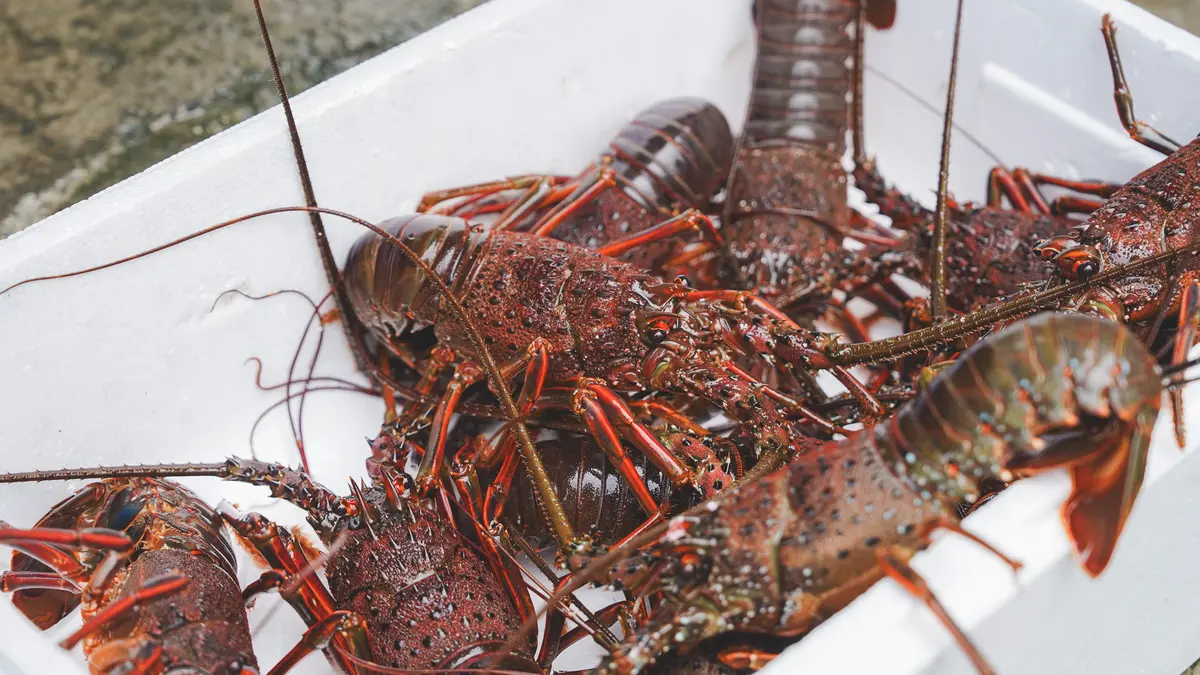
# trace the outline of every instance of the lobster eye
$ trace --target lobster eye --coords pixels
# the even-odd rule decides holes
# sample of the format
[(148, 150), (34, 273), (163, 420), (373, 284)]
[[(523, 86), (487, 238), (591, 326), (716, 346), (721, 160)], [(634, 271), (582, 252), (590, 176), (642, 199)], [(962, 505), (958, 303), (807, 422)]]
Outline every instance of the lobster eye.
[(689, 551), (682, 554), (679, 559), (679, 577), (685, 581), (692, 581), (697, 580), (707, 572), (707, 564), (704, 558), (696, 552)]
[(1062, 274), (1071, 280), (1087, 280), (1100, 271), (1101, 263), (1099, 252), (1095, 248), (1088, 246), (1076, 246), (1060, 253), (1056, 260)]
[(655, 345), (661, 344), (667, 339), (671, 323), (663, 318), (658, 318), (649, 322), (646, 327), (646, 339), (650, 344)]
[(144, 507), (144, 502), (131, 499), (130, 490), (126, 488), (114, 496), (109, 504), (103, 526), (109, 528), (120, 531), (126, 530)]

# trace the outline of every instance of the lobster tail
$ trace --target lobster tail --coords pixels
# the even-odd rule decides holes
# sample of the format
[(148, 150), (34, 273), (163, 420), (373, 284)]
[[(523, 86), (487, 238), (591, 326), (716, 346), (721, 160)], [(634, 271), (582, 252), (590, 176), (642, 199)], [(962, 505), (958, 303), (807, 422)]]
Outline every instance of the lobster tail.
[(716, 106), (702, 99), (685, 97), (662, 101), (643, 111), (619, 132), (610, 143), (610, 165), (628, 195), (648, 210), (672, 212), (703, 204), (724, 184), (733, 160), (734, 142), (732, 132), (724, 115)]
[(848, 29), (857, 16), (857, 3), (847, 0), (760, 0), (756, 9), (759, 41), (751, 106), (745, 129), (746, 142), (753, 143), (771, 138), (789, 137), (840, 156), (845, 150), (845, 139), (849, 121), (849, 103), (846, 94), (850, 86), (851, 71), (847, 65), (853, 56), (854, 46)]
[(1115, 430), (1094, 459), (1071, 466), (1072, 492), (1062, 510), (1063, 521), (1073, 542), (1083, 568), (1092, 577), (1098, 576), (1106, 567), (1144, 479), (1148, 449), (1158, 409), (1144, 410), (1132, 421), (1114, 425)]
[[(410, 261), (399, 249), (377, 234), (369, 233), (359, 238), (349, 252), (343, 274), (354, 310), (366, 327), (390, 338), (427, 324), (435, 323), (439, 313), (441, 300), (435, 287), (425, 277), (424, 271)], [(461, 219), (425, 214), (416, 214), (393, 218), (381, 224), (382, 228), (422, 257), (450, 287), (454, 287), (470, 256), (473, 232), (469, 224)]]

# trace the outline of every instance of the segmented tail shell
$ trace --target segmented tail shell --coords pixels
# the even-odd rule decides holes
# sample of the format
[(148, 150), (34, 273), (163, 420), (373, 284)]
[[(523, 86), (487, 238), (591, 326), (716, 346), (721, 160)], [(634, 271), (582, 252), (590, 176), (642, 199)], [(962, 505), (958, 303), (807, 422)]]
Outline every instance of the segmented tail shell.
[(1071, 472), (1073, 489), (1061, 513), (1086, 571), (1095, 576), (1106, 567), (1143, 480), (1151, 435), (1161, 405), (1162, 381), (1155, 357), (1133, 333), (1120, 324), (1090, 314), (1044, 313), (1022, 321), (972, 346), (888, 423), (877, 425), (873, 433), (864, 435), (913, 490), (953, 497), (976, 492), (979, 481), (1003, 477), (1007, 471), (1023, 475), (1065, 466)]
[[(415, 265), (395, 246), (376, 233), (368, 233), (359, 238), (352, 247), (343, 268), (343, 277), (354, 312), (368, 329), (391, 338), (436, 321), (440, 310), (440, 294), (421, 269)], [(380, 227), (411, 249), (434, 269), (452, 289), (468, 267), (482, 233), (475, 231), (467, 221), (452, 217), (426, 214), (411, 214), (386, 220)]]
[(852, 82), (850, 64), (855, 52), (850, 29), (857, 16), (857, 2), (853, 0), (758, 0), (757, 17), (759, 40), (751, 105), (744, 132), (747, 143), (753, 143), (771, 138), (789, 137), (841, 156), (844, 151), (849, 121), (850, 105), (847, 93)]
[(724, 183), (733, 159), (734, 139), (726, 118), (716, 106), (699, 98), (676, 98), (659, 102), (642, 112), (621, 130), (610, 143), (609, 163), (628, 195), (647, 209), (668, 213), (693, 207), (702, 208)]

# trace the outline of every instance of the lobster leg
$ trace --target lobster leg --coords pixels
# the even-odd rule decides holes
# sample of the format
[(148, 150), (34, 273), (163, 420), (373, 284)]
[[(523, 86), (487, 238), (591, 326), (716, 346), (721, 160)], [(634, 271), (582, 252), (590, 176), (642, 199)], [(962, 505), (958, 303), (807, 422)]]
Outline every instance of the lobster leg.
[[(801, 328), (779, 310), (760, 298), (742, 292), (721, 290), (717, 291), (690, 291), (685, 294), (686, 301), (705, 300), (728, 303), (737, 308), (745, 307), (776, 320), (776, 325), (771, 327), (772, 336), (764, 341), (758, 334), (764, 323), (760, 316), (748, 321), (740, 316), (736, 332), (752, 345), (747, 354), (770, 354), (796, 369), (805, 369), (810, 365), (809, 360), (816, 352), (811, 346), (811, 334)], [(884, 407), (864, 385), (844, 367), (829, 364), (817, 363), (817, 367), (827, 367), (831, 372), (864, 406), (864, 420), (879, 419), (885, 412)]]
[[(623, 436), (660, 468), (675, 485), (687, 484), (694, 477), (674, 452), (662, 444), (635, 416), (627, 404), (604, 384), (593, 380), (582, 381), (571, 395), (571, 409), (583, 418), (592, 434), (621, 474), (630, 484), (641, 505), (651, 514), (660, 510), (619, 440)], [(522, 389), (518, 406), (522, 415), (532, 412), (541, 395), (549, 360), (546, 344), (539, 341), (532, 345), (525, 355), (500, 369), (507, 375), (515, 371), (523, 359), (528, 359), (525, 385)], [(554, 406), (563, 404), (551, 398), (540, 403)], [(482, 465), (489, 465), (493, 459), (489, 455), (479, 460)], [(620, 423), (623, 434), (619, 434), (613, 424), (614, 420)], [(506, 441), (501, 446), (512, 445)]]
[(464, 391), (484, 377), (480, 368), (470, 363), (461, 363), (457, 368), (441, 399), (434, 417), (431, 434), (427, 450), (423, 456), (415, 478), (418, 498), (426, 496), (439, 482), (444, 461), (446, 437), (453, 412)]
[(425, 194), (416, 209), (418, 213), (428, 212), (437, 205), (447, 200), (463, 197), (485, 196), (509, 190), (524, 190), (545, 181), (553, 182), (568, 180), (567, 178), (541, 174), (528, 174), (493, 181), (458, 187), (450, 189), (432, 192)]
[(675, 486), (686, 482), (688, 478), (687, 470), (671, 451), (661, 444), (643, 427), (633, 419), (633, 415), (611, 391), (597, 388), (598, 390), (585, 389), (577, 394), (577, 406), (585, 420), (591, 433), (617, 470), (631, 487), (637, 500), (648, 515), (659, 511), (660, 507), (651, 494), (645, 482), (637, 472), (610, 420), (610, 414), (615, 413), (619, 418), (623, 412), (629, 416), (621, 421), (638, 426), (631, 430), (636, 440), (635, 444), (656, 464), (661, 467)]
[(1001, 167), (995, 167), (990, 171), (988, 176), (987, 205), (993, 207), (1001, 207), (1003, 198), (1007, 198), (1015, 210), (1028, 213), (1037, 212), (1045, 214), (1050, 213), (1050, 208), (1038, 190), (1029, 182), (1028, 175), (1021, 169), (1016, 169), (1011, 172)]
[(701, 436), (708, 436), (710, 432), (690, 417), (682, 413), (675, 408), (659, 401), (649, 400), (627, 402), (628, 407), (632, 410), (647, 416), (654, 417), (664, 420), (694, 435)]
[[(1180, 145), (1149, 124), (1137, 119), (1134, 113), (1132, 95), (1126, 80), (1116, 42), (1116, 27), (1109, 14), (1105, 14), (1102, 21), (1102, 32), (1109, 58), (1114, 85), (1114, 96), (1121, 124), (1134, 140), (1165, 155), (1171, 155)], [(1146, 137), (1143, 133), (1143, 129), (1148, 129), (1160, 137), (1166, 144)]]
[(102, 550), (125, 552), (132, 548), (133, 543), (126, 534), (117, 531), (97, 528), (80, 531), (66, 529), (46, 528), (21, 529), (11, 527), (0, 521), (0, 542), (10, 546), (32, 557), (50, 568), (77, 587), (87, 586), (94, 569), (82, 564), (72, 556), (58, 547), (63, 546), (84, 547)]
[[(303, 658), (314, 651), (327, 649), (335, 637), (340, 638), (348, 651), (361, 660), (370, 661), (371, 657), (368, 635), (368, 627), (366, 621), (355, 612), (340, 610), (328, 615), (308, 628), (298, 643), (269, 671), (268, 675), (284, 675), (297, 665)], [(343, 656), (342, 647), (333, 647), (339, 656)], [(345, 671), (350, 673), (359, 672), (356, 668)]]
[(714, 242), (719, 243), (721, 238), (709, 218), (695, 209), (689, 209), (683, 213), (647, 229), (602, 247), (595, 250), (600, 254), (608, 256), (617, 256), (639, 246), (665, 239), (690, 230), (702, 233)]
[[(618, 601), (600, 609), (595, 612), (597, 618), (604, 626), (612, 626), (620, 620), (623, 614), (629, 611), (631, 603), (627, 601)], [(564, 650), (590, 634), (587, 628), (578, 626), (564, 634), (558, 642), (558, 652)]]
[(563, 222), (590, 201), (606, 190), (617, 186), (613, 171), (608, 167), (591, 172), (588, 176), (581, 180), (575, 192), (550, 212), (541, 217), (531, 228), (530, 233), (540, 236), (549, 236)]
[[(294, 589), (282, 595), (307, 625), (313, 627), (337, 612), (334, 601), (327, 588), (311, 570), (312, 564), (303, 551), (296, 546), (289, 531), (259, 514), (252, 512), (241, 514), (227, 502), (221, 502), (216, 510), (234, 532), (265, 560), (271, 570), (254, 588), (264, 590), (269, 587), (288, 588), (294, 585)], [(356, 673), (352, 663), (341, 650), (334, 649), (333, 657), (345, 673)]]
[(7, 571), (0, 575), (0, 592), (8, 593), (20, 590), (60, 590), (74, 593), (78, 592), (77, 586), (68, 580), (55, 573), (31, 572), (17, 572)]
[(1074, 196), (1067, 195), (1058, 197), (1052, 202), (1051, 207), (1052, 213), (1057, 216), (1062, 216), (1074, 213), (1085, 214), (1091, 214), (1102, 206), (1104, 202), (1102, 200), (1082, 198)]
[(998, 557), (1011, 567), (1015, 574), (1023, 567), (1022, 563), (1011, 558), (976, 535), (962, 528), (960, 524), (948, 518), (941, 518), (925, 524), (919, 531), (918, 536), (924, 538), (937, 529), (943, 529), (957, 534), (979, 545)]
[[(583, 415), (596, 440), (604, 447), (623, 474), (631, 478), (637, 477), (636, 470), (612, 432), (611, 421), (619, 422), (626, 441), (643, 453), (659, 468), (674, 485), (695, 484), (698, 478), (697, 472), (689, 470), (680, 460), (679, 453), (670, 448), (657, 438), (649, 429), (636, 419), (632, 411), (625, 402), (604, 384), (594, 381), (587, 381), (582, 383), (573, 396), (575, 408)], [(710, 469), (707, 465), (719, 467), (720, 463), (710, 448), (704, 447), (689, 453), (700, 467), (720, 479), (723, 475), (727, 483), (734, 480), (720, 469)], [(644, 489), (646, 484), (639, 477), (638, 481)], [(651, 499), (643, 504), (654, 503)], [(647, 488), (645, 498), (650, 496)], [(657, 509), (647, 511), (654, 514)], [(704, 482), (714, 477), (710, 475)]]
[[(1190, 277), (1183, 289), (1180, 301), (1178, 324), (1174, 338), (1173, 351), (1171, 363), (1176, 366), (1187, 361), (1188, 355), (1200, 334), (1200, 284), (1194, 272), (1188, 272), (1185, 276)], [(1181, 451), (1185, 446), (1185, 422), (1183, 409), (1182, 390), (1178, 388), (1172, 388), (1169, 393), (1177, 443)]]
[(41, 528), (25, 529), (6, 527), (0, 527), (0, 541), (11, 545), (24, 544), (43, 544), (79, 548), (88, 548), (104, 550), (124, 551), (133, 547), (133, 541), (122, 532), (105, 528), (91, 528), (83, 530), (77, 530), (53, 528)]
[(189, 578), (177, 573), (168, 573), (148, 580), (136, 591), (108, 605), (100, 612), (88, 620), (78, 629), (59, 643), (61, 647), (68, 650), (73, 649), (81, 640), (106, 626), (124, 617), (146, 603), (176, 593), (189, 583)]
[(983, 656), (966, 635), (954, 622), (945, 609), (933, 594), (926, 583), (907, 562), (907, 558), (911, 556), (910, 552), (896, 545), (877, 551), (878, 564), (883, 573), (897, 582), (909, 593), (926, 604), (950, 633), (981, 675), (996, 675), (994, 671)]
[[(465, 390), (483, 378), (483, 370), (468, 361), (459, 364), (438, 405), (427, 450), (423, 455), (415, 480), (417, 499), (426, 495), (440, 482), (443, 472), (446, 438), (451, 418)], [(521, 410), (530, 410), (544, 378), (548, 362), (547, 343), (543, 340), (535, 339), (524, 353), (499, 367), (501, 377), (507, 379), (513, 376), (520, 367), (527, 367), (527, 390), (522, 392)], [(547, 481), (540, 481), (535, 477), (539, 492), (546, 505), (558, 505), (547, 508), (552, 513), (563, 513), (558, 498)], [(566, 549), (580, 544), (565, 519), (554, 524), (561, 544)], [(532, 379), (536, 386), (530, 385)]]
[[(548, 343), (540, 339), (535, 339), (523, 356), (511, 363), (502, 365), (500, 371), (506, 377), (511, 377), (521, 365), (521, 361), (527, 361), (524, 381), (517, 402), (518, 415), (526, 416), (531, 413), (537, 400), (541, 395), (548, 371), (549, 365)], [(493, 466), (497, 461), (502, 461), (507, 455), (515, 450), (515, 440), (506, 429), (493, 447), (484, 449), (475, 459), (479, 465), (485, 468)]]
[[(93, 663), (116, 664), (107, 672), (118, 672), (130, 675), (160, 675), (165, 669), (163, 658), (163, 646), (160, 640), (151, 640), (128, 638), (105, 643), (94, 650), (88, 660)], [(257, 671), (244, 668), (238, 675), (248, 675)]]
[(721, 650), (716, 657), (719, 661), (730, 668), (741, 671), (746, 670), (756, 671), (763, 668), (776, 658), (780, 654), (746, 646), (732, 646)]
[(292, 535), (285, 529), (254, 512), (239, 514), (232, 506), (223, 502), (217, 506), (217, 511), (236, 533), (252, 547), (274, 570), (299, 581), (299, 585), (287, 598), (307, 624), (311, 625), (335, 611), (332, 596), (316, 576), (308, 572), (311, 564), (307, 557), (292, 544)]
[(534, 614), (528, 585), (525, 581), (520, 565), (510, 556), (505, 556), (500, 547), (511, 548), (508, 532), (498, 520), (504, 506), (504, 497), (510, 493), (510, 488), (520, 456), (514, 449), (510, 451), (485, 496), (481, 493), (479, 480), (470, 456), (475, 448), (467, 444), (458, 454), (451, 473), (459, 492), (464, 498), (463, 508), (467, 511), (477, 535), (485, 561), (491, 566), (497, 578), (502, 581), (522, 620), (526, 620)]
[(1014, 210), (1046, 214), (1063, 215), (1067, 213), (1090, 213), (1103, 204), (1101, 200), (1083, 198), (1076, 196), (1061, 196), (1048, 203), (1042, 195), (1039, 186), (1050, 185), (1106, 199), (1118, 190), (1123, 185), (1101, 181), (1084, 181), (1070, 180), (1031, 172), (1017, 167), (1011, 171), (998, 167), (989, 171), (987, 206), (1002, 207), (1003, 198), (1008, 198)]

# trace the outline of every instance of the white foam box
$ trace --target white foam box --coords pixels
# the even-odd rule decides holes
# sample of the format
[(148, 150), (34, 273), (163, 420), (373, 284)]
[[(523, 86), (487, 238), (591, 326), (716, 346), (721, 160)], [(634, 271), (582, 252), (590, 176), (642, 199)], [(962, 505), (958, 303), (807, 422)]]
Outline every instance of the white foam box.
[[(721, 0), (495, 0), (296, 97), (295, 107), (320, 203), (375, 221), (412, 210), (422, 192), (529, 170), (573, 174), (637, 111), (662, 98), (692, 94), (714, 100), (737, 129), (744, 117), (754, 45), (748, 2)], [(220, 294), (234, 288), (254, 295), (296, 288), (319, 298), (327, 289), (305, 215), (284, 213), (247, 222), (137, 262), (82, 277), (23, 286), (0, 297), (0, 471), (121, 463), (207, 461), (251, 453), (247, 438), (256, 417), (278, 398), (256, 388), (250, 356), (263, 358), (265, 382), (281, 381), (310, 309), (295, 297), (258, 302)], [(1200, 654), (1200, 546), (1199, 461), (1174, 449), (1165, 423), (1158, 429), (1147, 482), (1109, 571), (1092, 581), (1075, 567), (1057, 517), (1066, 479), (1051, 476), (1017, 485), (967, 521), (969, 527), (1028, 564), (1018, 580), (984, 552), (952, 537), (942, 537), (914, 563), (1002, 674), (1177, 673)], [(1121, 1), (1018, 0), (967, 4), (950, 186), (957, 197), (982, 199), (986, 171), (996, 160), (1063, 175), (1123, 181), (1158, 158), (1128, 139), (1117, 123), (1099, 25), (1102, 12), (1114, 12), (1139, 115), (1185, 140), (1200, 126), (1190, 113), (1200, 102), (1200, 41)], [(303, 203), (282, 116), (276, 107), (0, 243), (0, 288), (32, 276), (71, 271), (122, 257), (250, 211)], [(932, 203), (953, 12), (950, 0), (902, 3), (894, 29), (868, 35), (866, 142), (890, 180)], [(970, 668), (926, 610), (885, 581), (789, 650), (769, 673), (968, 673)], [(376, 434), (383, 406), (373, 398), (337, 392), (312, 395), (304, 414), (306, 441), (316, 478), (341, 491), (348, 476), (363, 476), (363, 437)], [(0, 640), (0, 669), (15, 673), (72, 671), (52, 640), (75, 625), (68, 621), (42, 640), (6, 602), (0, 604), (0, 622), (23, 638)], [(252, 612), (258, 656), (265, 669), (276, 662), (301, 632), (299, 619), (267, 597)], [(4, 486), (0, 518), (29, 526), (78, 483)], [(198, 478), (188, 482), (210, 501), (225, 498), (288, 522), (300, 522), (299, 513), (251, 488)], [(258, 458), (296, 464), (298, 458), (286, 416), (277, 409), (259, 429), (254, 446)], [(349, 352), (338, 330), (329, 330), (318, 374), (356, 378)], [(327, 217), (333, 249), (340, 259), (361, 231)], [(328, 673), (326, 661), (314, 655), (297, 672)], [(243, 557), (243, 583), (259, 572)]]

